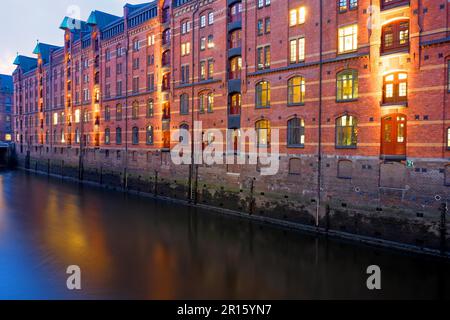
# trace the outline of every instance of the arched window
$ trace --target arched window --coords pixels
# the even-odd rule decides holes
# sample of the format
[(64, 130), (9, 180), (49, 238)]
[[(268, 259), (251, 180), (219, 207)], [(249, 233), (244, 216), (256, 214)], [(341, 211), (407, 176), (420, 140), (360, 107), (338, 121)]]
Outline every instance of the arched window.
[(230, 63), (230, 67), (229, 78), (230, 80), (239, 79), (241, 78), (242, 64), (242, 58), (239, 56), (231, 58)]
[(383, 103), (403, 103), (407, 101), (408, 87), (408, 74), (403, 72), (399, 72), (395, 73), (389, 74), (384, 77), (383, 84)]
[(304, 104), (306, 88), (305, 87), (305, 80), (302, 76), (297, 76), (290, 79), (289, 78), (288, 85), (288, 105), (299, 105)]
[(179, 128), (180, 132), (180, 137), (179, 142), (187, 145), (188, 143), (189, 145), (189, 125), (187, 124), (181, 124)]
[(298, 118), (294, 118), (288, 121), (287, 138), (288, 147), (304, 147), (305, 141), (305, 124), (303, 119)]
[(133, 102), (132, 109), (132, 119), (135, 120), (139, 119), (139, 103), (140, 102), (137, 101)]
[(154, 101), (151, 99), (149, 99), (147, 103), (147, 117), (150, 118), (154, 116)]
[(398, 20), (400, 21), (395, 21), (387, 25), (383, 26), (382, 31), (382, 37), (381, 52), (383, 53), (396, 52), (404, 50), (409, 48), (409, 20)]
[(171, 65), (170, 64), (170, 50), (166, 50), (162, 55), (162, 65), (163, 67)]
[(270, 97), (271, 99), (270, 92), (270, 86), (269, 82), (265, 81), (260, 81), (256, 86), (256, 108), (270, 108)]
[(269, 145), (270, 143), (270, 122), (267, 120), (261, 120), (257, 122), (256, 123), (257, 143), (258, 147), (265, 147)]
[(357, 120), (354, 116), (345, 115), (340, 117), (336, 120), (336, 147), (341, 148), (356, 148), (357, 144)]
[(230, 96), (230, 111), (229, 109), (230, 115), (240, 115), (241, 113), (241, 101), (242, 101), (240, 93), (235, 93)]
[(182, 94), (180, 97), (180, 113), (181, 115), (185, 115), (189, 114), (189, 96), (186, 94)]
[(117, 104), (116, 109), (116, 121), (121, 121), (122, 119), (122, 106), (121, 104)]
[(106, 128), (105, 131), (105, 144), (108, 145), (111, 143), (111, 132), (109, 128)]
[(149, 145), (153, 145), (154, 143), (153, 131), (153, 127), (152, 126), (148, 126), (146, 129), (146, 144)]
[(337, 101), (342, 101), (353, 100), (358, 98), (358, 71), (349, 69), (350, 70), (345, 70), (337, 74)]
[(116, 127), (116, 144), (118, 145), (122, 144), (122, 130), (119, 126), (117, 129)]
[(138, 145), (139, 143), (139, 128), (137, 127), (133, 127), (132, 132), (132, 144), (134, 145)]

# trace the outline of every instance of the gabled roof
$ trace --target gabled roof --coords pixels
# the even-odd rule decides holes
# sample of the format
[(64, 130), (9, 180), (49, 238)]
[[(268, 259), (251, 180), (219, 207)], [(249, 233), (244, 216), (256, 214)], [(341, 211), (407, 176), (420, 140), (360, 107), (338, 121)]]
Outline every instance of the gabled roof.
[(121, 19), (121, 17), (110, 14), (96, 10), (92, 12), (87, 21), (88, 25), (96, 25), (101, 30), (106, 26), (116, 21)]
[(42, 59), (44, 64), (48, 62), (51, 52), (57, 50), (61, 48), (61, 47), (56, 46), (43, 43), (38, 43), (35, 48), (33, 52), (33, 54), (40, 55)]
[(0, 90), (5, 90), (12, 91), (13, 89), (13, 80), (12, 76), (8, 75), (0, 74)]
[(36, 68), (37, 68), (37, 59), (35, 58), (25, 56), (21, 55), (18, 55), (15, 60), (14, 63), (14, 65), (16, 65), (20, 67), (23, 71), (23, 72), (27, 72)]
[(63, 30), (69, 30), (73, 32), (80, 31), (80, 29), (84, 32), (90, 31), (90, 27), (85, 21), (79, 20), (72, 18), (66, 16), (61, 23), (59, 28)]

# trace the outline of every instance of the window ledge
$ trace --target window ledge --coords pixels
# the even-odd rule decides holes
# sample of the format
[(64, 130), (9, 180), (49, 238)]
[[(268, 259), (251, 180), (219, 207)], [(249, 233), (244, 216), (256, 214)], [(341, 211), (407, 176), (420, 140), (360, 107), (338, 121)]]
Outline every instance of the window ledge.
[(351, 149), (352, 150), (357, 149), (357, 146), (335, 146), (336, 149), (345, 149), (343, 150), (347, 149)]
[(296, 149), (304, 149), (305, 147), (305, 145), (288, 145), (287, 148)]
[(339, 100), (341, 99), (336, 99), (336, 103), (345, 103), (352, 102), (356, 102), (360, 99), (356, 98), (353, 98), (355, 99), (345, 99)]
[(409, 54), (410, 52), (410, 44), (407, 45), (407, 46), (391, 49), (384, 50), (384, 52), (382, 49), (380, 56), (383, 57), (396, 54), (401, 54), (401, 53), (405, 54)]
[(386, 103), (380, 102), (380, 106), (383, 107), (408, 107), (408, 102), (400, 102)]
[(305, 103), (291, 103), (293, 104), (289, 104), (286, 106), (291, 107), (305, 106)]

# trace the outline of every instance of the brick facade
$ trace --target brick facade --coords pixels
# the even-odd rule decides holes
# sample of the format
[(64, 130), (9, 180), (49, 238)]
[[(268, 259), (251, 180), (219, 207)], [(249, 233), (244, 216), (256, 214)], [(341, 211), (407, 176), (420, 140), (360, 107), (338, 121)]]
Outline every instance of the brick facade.
[[(36, 47), (37, 59), (18, 56), (16, 61), (14, 111), (15, 139), (19, 157), (25, 165), (41, 170), (84, 178), (175, 198), (190, 199), (202, 203), (305, 224), (319, 225), (363, 235), (435, 247), (441, 201), (450, 200), (449, 89), (449, 3), (430, 0), (386, 0), (330, 1), (304, 0), (176, 0), (149, 4), (125, 6), (123, 18), (94, 11), (86, 23), (65, 18), (61, 26), (65, 31), (65, 45), (61, 48), (43, 44)], [(169, 151), (178, 141), (169, 135), (181, 127), (193, 128), (193, 121), (202, 121), (203, 129), (236, 130), (254, 128), (263, 121), (271, 130), (280, 129), (280, 169), (278, 175), (261, 177), (259, 165), (176, 166), (171, 163)], [(326, 205), (331, 209), (331, 216), (327, 216)]]
[(12, 120), (13, 98), (13, 82), (11, 76), (4, 75), (0, 75), (0, 142), (10, 142), (12, 139)]

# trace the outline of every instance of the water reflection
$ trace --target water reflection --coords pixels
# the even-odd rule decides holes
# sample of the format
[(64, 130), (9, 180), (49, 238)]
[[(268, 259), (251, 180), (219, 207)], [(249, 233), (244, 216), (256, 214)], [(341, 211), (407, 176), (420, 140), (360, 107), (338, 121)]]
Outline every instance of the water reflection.
[[(257, 224), (244, 220), (226, 217), (169, 203), (134, 197), (108, 191), (16, 172), (0, 174), (0, 298), (78, 298), (198, 299), (225, 299), (400, 298), (426, 298), (449, 297), (450, 274), (448, 265), (427, 259), (326, 240)], [(371, 264), (379, 264), (383, 272), (383, 292), (369, 292), (365, 286), (366, 279), (365, 270)], [(77, 293), (67, 292), (65, 271), (68, 265), (79, 265), (83, 273), (83, 290)]]

